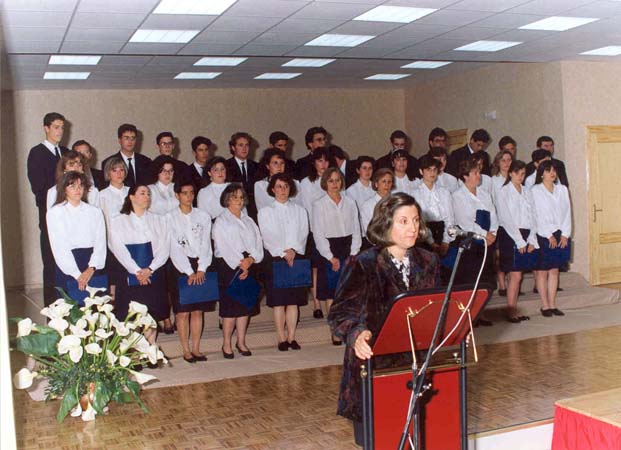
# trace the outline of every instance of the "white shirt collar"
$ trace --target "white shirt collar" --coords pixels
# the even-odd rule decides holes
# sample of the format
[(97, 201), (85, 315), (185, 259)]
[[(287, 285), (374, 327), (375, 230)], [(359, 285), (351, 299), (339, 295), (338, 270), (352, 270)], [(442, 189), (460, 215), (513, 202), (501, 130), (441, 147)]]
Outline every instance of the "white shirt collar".
[(55, 155), (56, 155), (56, 153), (55, 148), (58, 147), (59, 148), (59, 152), (60, 154), (60, 149), (59, 144), (56, 144), (56, 145), (52, 143), (47, 140), (43, 140), (43, 145)]

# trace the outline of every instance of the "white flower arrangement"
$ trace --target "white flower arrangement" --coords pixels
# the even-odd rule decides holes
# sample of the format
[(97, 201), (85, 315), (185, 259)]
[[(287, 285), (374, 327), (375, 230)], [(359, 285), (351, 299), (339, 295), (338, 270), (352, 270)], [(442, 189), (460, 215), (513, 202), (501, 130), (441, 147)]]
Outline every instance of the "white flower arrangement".
[(156, 327), (156, 321), (149, 315), (146, 305), (130, 301), (128, 317), (122, 322), (115, 317), (109, 296), (95, 297), (102, 289), (87, 287), (90, 296), (84, 300), (84, 306), (80, 307), (66, 295), (41, 311), (49, 320), (48, 325), (37, 325), (29, 318), (12, 320), (17, 321), (16, 349), (26, 354), (39, 363), (35, 372), (22, 367), (14, 376), (13, 380), (17, 389), (28, 389), (36, 377), (47, 377), (50, 385), (46, 391), (48, 399), (63, 398), (56, 418), (60, 423), (69, 413), (75, 417), (79, 416), (85, 421), (94, 420), (97, 414), (103, 414), (111, 400), (121, 403), (136, 402), (145, 412), (149, 411), (139, 397), (141, 385), (155, 379), (153, 375), (144, 374), (135, 370), (148, 362), (156, 365), (160, 361), (168, 363), (158, 346), (147, 341), (143, 334), (147, 330)]

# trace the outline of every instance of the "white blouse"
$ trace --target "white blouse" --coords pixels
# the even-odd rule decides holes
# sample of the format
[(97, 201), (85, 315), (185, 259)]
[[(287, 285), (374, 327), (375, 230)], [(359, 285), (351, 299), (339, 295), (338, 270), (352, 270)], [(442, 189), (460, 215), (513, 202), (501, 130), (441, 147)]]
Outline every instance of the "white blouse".
[(135, 274), (142, 268), (137, 265), (126, 246), (128, 244), (140, 244), (150, 242), (153, 250), (153, 260), (149, 266), (150, 270), (155, 271), (164, 265), (169, 258), (170, 250), (170, 240), (166, 217), (146, 211), (140, 218), (135, 213), (125, 214), (120, 214), (111, 219), (110, 234), (110, 247), (114, 255), (129, 273)]
[(489, 192), (478, 187), (476, 191), (476, 196), (471, 193), (464, 184), (459, 189), (452, 194), (452, 199), (455, 222), (460, 228), (466, 231), (477, 233), (485, 236), (488, 231), (483, 229), (475, 222), (477, 210), (485, 210), (490, 212), (490, 228), (489, 232), (496, 234), (498, 227), (498, 222), (495, 209)]
[(553, 192), (549, 192), (542, 183), (533, 186), (531, 190), (535, 207), (536, 230), (538, 235), (547, 238), (551, 237), (554, 232), (560, 229), (563, 236), (570, 237), (572, 229), (571, 218), (571, 205), (567, 187), (561, 184), (554, 184)]
[(346, 194), (355, 201), (358, 208), (360, 210), (365, 202), (366, 201), (374, 196), (375, 192), (372, 187), (372, 183), (370, 181), (368, 186), (364, 186), (359, 179), (346, 190)]
[(285, 203), (275, 201), (270, 205), (259, 210), (258, 215), (258, 222), (260, 231), (263, 238), (263, 245), (273, 257), (283, 257), (286, 249), (292, 249), (298, 254), (304, 254), (309, 230), (308, 216), (306, 211), (300, 206), (290, 200)]
[(366, 201), (365, 201), (360, 210), (360, 222), (361, 232), (363, 236), (366, 236), (367, 229), (370, 222), (373, 216), (374, 209), (377, 204), (382, 198), (379, 194), (375, 193), (375, 195)]
[(84, 202), (74, 207), (66, 201), (49, 209), (46, 216), (49, 239), (52, 252), (56, 263), (62, 272), (77, 279), (81, 274), (71, 250), (79, 248), (94, 248), (88, 266), (98, 269), (104, 269), (106, 257), (106, 229), (103, 215), (100, 209)]
[(100, 207), (108, 224), (111, 219), (120, 213), (124, 202), (128, 194), (129, 188), (128, 186), (124, 186), (120, 189), (119, 189), (111, 185), (101, 191), (99, 197)]
[(218, 217), (225, 209), (220, 204), (220, 198), (222, 193), (229, 183), (227, 182), (219, 184), (213, 182), (199, 190), (197, 201), (198, 208), (208, 213), (211, 218), (214, 219)]
[(443, 173), (439, 174), (436, 182), (438, 186), (447, 189), (451, 194), (459, 188), (459, 184), (457, 178), (450, 174), (446, 172), (441, 172)]
[(170, 182), (167, 186), (158, 181), (159, 182), (149, 185), (149, 189), (151, 194), (151, 203), (149, 209), (150, 212), (161, 215), (165, 215), (178, 207), (179, 203), (175, 195), (174, 188), (174, 183)]
[(444, 188), (439, 186), (435, 183), (431, 190), (423, 183), (420, 183), (418, 187), (414, 190), (413, 195), (421, 207), (423, 220), (433, 222), (444, 221), (444, 229), (443, 242), (448, 243), (453, 240), (448, 234), (448, 227), (454, 224), (454, 216), (450, 192)]
[(307, 177), (300, 182), (300, 193), (298, 194), (300, 197), (301, 203), (306, 210), (310, 219), (312, 215), (313, 204), (319, 199), (326, 196), (326, 192), (321, 188), (320, 183), (320, 176), (314, 181), (312, 181)]
[(213, 226), (214, 252), (214, 256), (223, 259), (231, 269), (236, 269), (243, 258), (243, 252), (246, 252), (258, 263), (262, 261), (264, 256), (263, 245), (261, 235), (259, 229), (252, 219), (243, 211), (240, 218), (235, 217), (227, 208), (222, 213), (216, 220)]
[(532, 188), (535, 184), (536, 175), (536, 171), (535, 171), (525, 179), (524, 185), (528, 188)]
[[(522, 248), (528, 244), (538, 248), (536, 236), (536, 224), (534, 214), (534, 205), (532, 195), (529, 189), (523, 186), (519, 193), (511, 181), (499, 190), (496, 205), (498, 215), (499, 227), (501, 225), (514, 242), (517, 248)], [(530, 233), (526, 242), (522, 237), (519, 229), (529, 229)]]
[(398, 192), (402, 192), (410, 195), (416, 186), (415, 181), (408, 179), (407, 175), (402, 178), (398, 178), (395, 173), (395, 185), (392, 191), (393, 193)]
[(499, 191), (503, 186), (507, 178), (500, 174), (491, 177), (491, 191), (490, 193), (492, 197), (492, 200), (496, 206), (497, 204)]
[(168, 213), (167, 217), (170, 236), (170, 257), (174, 265), (179, 272), (184, 273), (190, 277), (194, 272), (188, 258), (198, 258), (198, 265), (197, 270), (205, 272), (212, 261), (211, 236), (212, 221), (210, 216), (205, 212), (197, 208), (193, 208), (188, 214), (183, 213), (179, 208)]
[(341, 200), (337, 205), (330, 197), (326, 195), (313, 203), (313, 208), (311, 228), (317, 249), (321, 256), (328, 260), (334, 257), (330, 249), (328, 238), (352, 236), (352, 241), (350, 254), (355, 255), (359, 252), (361, 245), (361, 237), (360, 224), (358, 218), (358, 211), (356, 207), (355, 202), (345, 195), (341, 195)]
[[(87, 194), (87, 198), (88, 204), (96, 207), (100, 207), (100, 192), (95, 186), (91, 186)], [(48, 189), (46, 202), (47, 206), (47, 210), (50, 210), (54, 205), (57, 199), (57, 186), (53, 186), (49, 189)]]

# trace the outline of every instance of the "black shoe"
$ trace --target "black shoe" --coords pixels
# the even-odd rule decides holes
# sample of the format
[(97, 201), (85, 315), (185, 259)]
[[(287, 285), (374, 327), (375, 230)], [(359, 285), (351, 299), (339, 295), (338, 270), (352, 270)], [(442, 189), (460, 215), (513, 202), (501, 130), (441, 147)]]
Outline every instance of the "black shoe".
[(507, 294), (507, 290), (505, 289), (499, 289), (498, 291), (498, 295), (502, 297), (506, 297)]
[(341, 346), (343, 342), (341, 340), (337, 340), (333, 337), (331, 338), (332, 342), (332, 345), (337, 346)]
[(239, 344), (236, 343), (236, 347), (239, 353), (243, 356), (251, 356), (252, 354), (253, 353), (249, 350), (242, 350), (239, 345)]
[(157, 369), (159, 367), (157, 363), (153, 364), (155, 363), (148, 362), (147, 364), (147, 368), (152, 369)]
[(323, 313), (321, 309), (315, 309), (313, 313), (313, 317), (316, 319), (323, 319), (324, 317)]
[(552, 317), (554, 313), (553, 313), (552, 309), (540, 309), (541, 314), (545, 317)]
[(477, 325), (484, 326), (488, 327), (493, 325), (494, 324), (490, 321), (486, 319), (482, 319), (482, 318), (477, 321)]
[(530, 320), (530, 317), (528, 316), (519, 316), (519, 319), (522, 321), (526, 321)]
[(534, 294), (538, 294), (538, 290), (535, 286), (533, 289), (533, 292)]
[(301, 347), (297, 342), (296, 340), (292, 340), (292, 341), (288, 343), (290, 349), (295, 350), (300, 350), (301, 348)]
[(223, 328), (222, 322), (223, 321), (219, 320), (219, 329), (222, 330)]
[(163, 333), (168, 335), (173, 334), (175, 330), (173, 326), (169, 327), (166, 327), (162, 329)]
[(553, 315), (558, 316), (565, 316), (565, 313), (558, 309), (558, 308), (554, 308), (549, 311), (551, 311)]
[(557, 287), (557, 292), (561, 292), (565, 290), (564, 289), (560, 287)]
[(184, 361), (188, 362), (189, 363), (196, 363), (197, 359), (196, 359), (193, 354), (192, 356), (188, 358), (187, 359), (185, 355), (183, 357)]
[(507, 320), (508, 322), (513, 323), (520, 323), (521, 321), (522, 320), (518, 317), (508, 317)]
[(277, 347), (279, 351), (288, 351), (289, 347), (289, 343), (286, 341), (282, 341), (284, 342), (279, 342)]
[(204, 362), (208, 360), (207, 356), (203, 355), (197, 355), (193, 353), (192, 354), (192, 355), (195, 361)]
[(227, 359), (233, 359), (234, 357), (234, 353), (228, 353), (224, 351), (223, 346), (222, 348), (222, 353), (224, 358)]

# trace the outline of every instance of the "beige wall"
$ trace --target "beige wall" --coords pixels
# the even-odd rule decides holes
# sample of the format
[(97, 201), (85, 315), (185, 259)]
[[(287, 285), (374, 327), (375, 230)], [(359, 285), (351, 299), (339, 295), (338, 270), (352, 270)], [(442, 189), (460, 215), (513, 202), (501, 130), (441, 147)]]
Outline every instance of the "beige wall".
[(295, 141), (294, 154), (296, 158), (305, 153), (304, 134), (308, 127), (323, 124), (333, 136), (333, 142), (353, 154), (379, 155), (387, 148), (387, 137), (393, 129), (404, 127), (404, 94), (402, 90), (284, 89), (229, 89), (225, 90), (108, 90), (52, 91), (19, 91), (3, 94), (2, 110), (2, 160), (7, 163), (2, 166), (2, 222), (5, 239), (6, 282), (8, 286), (41, 284), (41, 276), (36, 209), (26, 176), (26, 162), (28, 150), (43, 139), (42, 118), (47, 111), (62, 112), (70, 122), (67, 144), (82, 138), (87, 140), (96, 148), (100, 160), (119, 149), (115, 129), (123, 122), (134, 123), (143, 132), (142, 153), (154, 157), (156, 133), (170, 129), (179, 139), (182, 160), (192, 161), (190, 142), (195, 135), (206, 135), (218, 145), (217, 155), (230, 156), (226, 143), (233, 132), (240, 130), (248, 131), (264, 149), (270, 132), (279, 129), (288, 133)]

